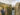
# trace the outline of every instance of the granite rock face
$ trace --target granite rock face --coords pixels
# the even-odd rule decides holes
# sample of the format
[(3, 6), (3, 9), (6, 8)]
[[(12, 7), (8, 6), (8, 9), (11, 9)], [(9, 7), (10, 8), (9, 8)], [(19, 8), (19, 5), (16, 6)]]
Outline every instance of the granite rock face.
[(20, 15), (20, 3), (17, 3), (15, 7), (15, 15)]

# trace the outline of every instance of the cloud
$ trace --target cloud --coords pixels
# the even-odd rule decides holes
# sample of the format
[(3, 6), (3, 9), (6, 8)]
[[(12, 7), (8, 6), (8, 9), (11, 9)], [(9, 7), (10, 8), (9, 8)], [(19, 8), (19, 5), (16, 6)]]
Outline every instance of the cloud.
[(12, 1), (8, 0), (10, 1), (6, 0), (0, 0), (0, 2), (2, 2), (8, 4), (12, 4), (12, 8), (14, 6), (15, 8), (15, 5), (18, 0), (15, 1), (11, 0)]

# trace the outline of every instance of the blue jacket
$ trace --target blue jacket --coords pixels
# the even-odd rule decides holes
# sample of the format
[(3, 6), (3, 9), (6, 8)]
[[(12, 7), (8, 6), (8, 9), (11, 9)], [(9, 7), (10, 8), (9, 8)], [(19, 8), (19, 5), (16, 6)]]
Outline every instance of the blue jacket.
[(2, 13), (4, 13), (4, 10), (1, 10)]

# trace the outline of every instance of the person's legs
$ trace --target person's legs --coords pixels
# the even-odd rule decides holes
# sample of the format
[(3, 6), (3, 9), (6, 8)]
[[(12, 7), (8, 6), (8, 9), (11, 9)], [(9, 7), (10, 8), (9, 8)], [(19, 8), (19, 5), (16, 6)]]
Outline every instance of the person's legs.
[(2, 13), (2, 15), (5, 15), (5, 13)]

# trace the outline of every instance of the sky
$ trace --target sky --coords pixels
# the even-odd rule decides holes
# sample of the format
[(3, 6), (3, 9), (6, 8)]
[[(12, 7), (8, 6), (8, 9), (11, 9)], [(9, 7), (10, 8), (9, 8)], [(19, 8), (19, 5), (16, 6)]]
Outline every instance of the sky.
[(16, 2), (19, 2), (20, 0), (0, 0), (0, 2), (2, 2), (8, 4), (12, 4), (12, 8), (14, 6), (15, 7)]

